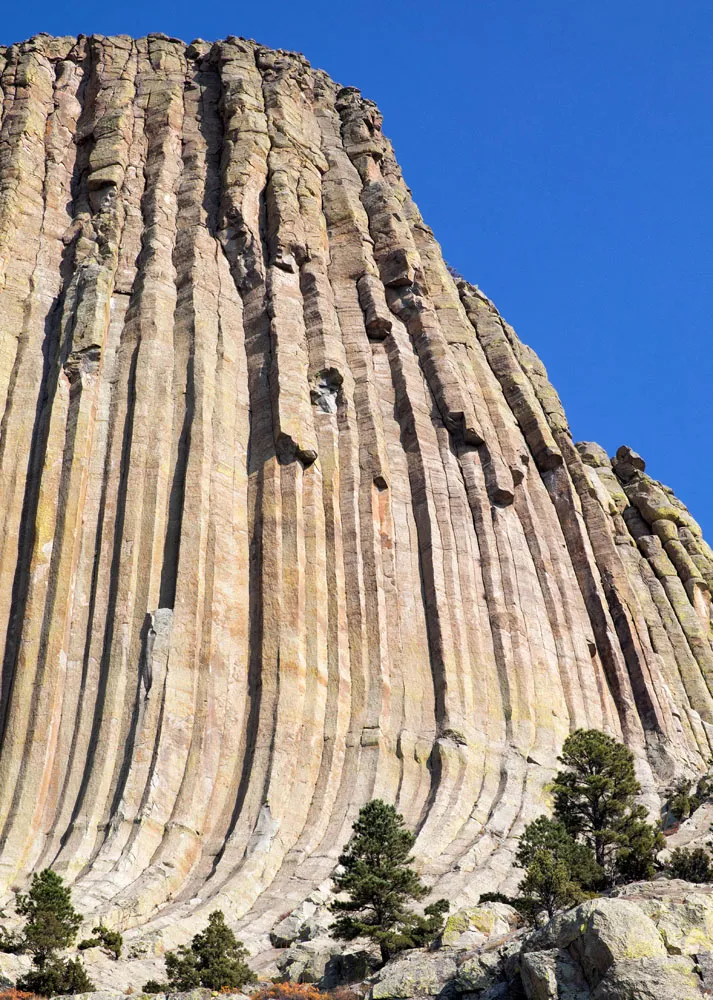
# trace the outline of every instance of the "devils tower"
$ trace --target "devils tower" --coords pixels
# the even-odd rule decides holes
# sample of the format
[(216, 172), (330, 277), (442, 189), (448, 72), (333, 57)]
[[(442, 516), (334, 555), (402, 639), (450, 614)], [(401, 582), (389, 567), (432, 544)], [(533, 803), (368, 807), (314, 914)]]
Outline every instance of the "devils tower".
[(78, 907), (132, 934), (184, 940), (218, 907), (247, 938), (264, 932), (328, 878), (360, 804), (377, 795), (395, 803), (418, 834), (416, 854), (426, 882), (456, 905), (513, 885), (512, 849), (525, 824), (542, 812), (558, 749), (574, 727), (603, 728), (631, 747), (649, 806), (677, 774), (702, 768), (713, 747), (713, 655), (710, 614), (713, 556), (691, 514), (628, 447), (611, 459), (596, 444), (573, 444), (561, 403), (541, 364), (478, 288), (452, 276), (400, 173), (376, 106), (294, 55), (234, 37), (213, 44), (154, 35), (137, 41), (126, 37), (38, 38), (0, 50), (0, 639), (2, 654), (0, 777), (0, 892), (25, 885), (30, 873), (49, 864), (71, 882)]

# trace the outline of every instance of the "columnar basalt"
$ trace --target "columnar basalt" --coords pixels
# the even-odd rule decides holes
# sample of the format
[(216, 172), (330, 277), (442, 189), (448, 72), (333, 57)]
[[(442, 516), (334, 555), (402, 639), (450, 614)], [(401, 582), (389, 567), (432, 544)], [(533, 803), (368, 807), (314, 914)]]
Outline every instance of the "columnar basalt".
[(713, 555), (687, 509), (624, 447), (612, 462), (597, 445), (573, 444), (560, 402), (542, 365), (477, 288), (451, 275), (401, 176), (375, 104), (310, 67), (305, 58), (234, 37), (212, 44), (154, 37), (41, 37), (0, 51), (0, 636), (3, 645), (0, 771), (0, 882), (7, 891), (48, 863), (73, 882), (77, 906), (127, 931), (183, 941), (218, 906), (247, 936), (264, 932), (328, 878), (360, 804), (376, 795), (394, 802), (418, 832), (417, 857), (435, 892), (461, 904), (513, 883), (511, 849), (524, 824), (542, 811), (558, 748), (573, 727), (603, 727), (632, 747), (649, 804), (677, 772), (702, 766), (713, 746), (713, 654), (710, 619)]

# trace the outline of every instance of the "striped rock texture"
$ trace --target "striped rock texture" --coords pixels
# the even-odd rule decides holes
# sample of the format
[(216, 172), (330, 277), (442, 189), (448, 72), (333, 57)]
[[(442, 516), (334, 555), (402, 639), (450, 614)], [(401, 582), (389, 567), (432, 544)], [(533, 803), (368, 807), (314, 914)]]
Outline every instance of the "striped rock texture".
[(416, 855), (430, 885), (457, 904), (513, 883), (512, 847), (524, 824), (542, 811), (558, 748), (573, 727), (602, 727), (631, 746), (650, 806), (673, 775), (702, 766), (713, 745), (713, 654), (709, 611), (713, 555), (684, 506), (624, 447), (612, 462), (597, 445), (574, 445), (558, 398), (541, 364), (477, 288), (451, 275), (401, 176), (375, 104), (310, 67), (305, 58), (234, 37), (212, 44), (155, 37), (41, 37), (0, 51), (0, 635), (2, 646), (2, 743), (0, 751), (0, 888), (7, 892), (48, 863), (72, 881), (78, 907), (137, 936), (170, 943), (186, 938), (219, 906), (251, 941), (327, 880), (360, 804), (377, 795), (395, 802), (418, 833)]

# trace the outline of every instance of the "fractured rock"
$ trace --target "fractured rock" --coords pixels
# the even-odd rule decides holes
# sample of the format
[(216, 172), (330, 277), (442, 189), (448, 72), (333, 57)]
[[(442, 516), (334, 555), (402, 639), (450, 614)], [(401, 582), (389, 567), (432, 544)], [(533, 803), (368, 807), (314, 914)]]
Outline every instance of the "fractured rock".
[(406, 1000), (417, 997), (436, 997), (454, 979), (456, 972), (456, 962), (454, 954), (444, 951), (430, 952), (412, 951), (391, 961), (376, 978), (370, 990), (371, 1000)]
[[(562, 742), (574, 727), (600, 728), (627, 742), (652, 813), (675, 778), (702, 769), (713, 749), (713, 655), (710, 606), (713, 555), (691, 513), (629, 447), (610, 459), (592, 443), (575, 448), (561, 402), (542, 364), (475, 285), (453, 278), (406, 185), (376, 106), (353, 87), (341, 87), (297, 53), (271, 50), (241, 37), (187, 44), (159, 35), (36, 39), (0, 48), (0, 897), (49, 863), (66, 878), (89, 928), (101, 920), (125, 934), (129, 986), (220, 910), (257, 959), (274, 968), (272, 945), (324, 940), (321, 916), (289, 917), (329, 880), (359, 806), (375, 793), (395, 803), (418, 835), (413, 853), (432, 892), (465, 912), (486, 891), (512, 891), (514, 845), (526, 822), (543, 811)], [(316, 946), (292, 957), (296, 974), (320, 978), (330, 958)], [(474, 945), (486, 931), (469, 923), (446, 933)]]

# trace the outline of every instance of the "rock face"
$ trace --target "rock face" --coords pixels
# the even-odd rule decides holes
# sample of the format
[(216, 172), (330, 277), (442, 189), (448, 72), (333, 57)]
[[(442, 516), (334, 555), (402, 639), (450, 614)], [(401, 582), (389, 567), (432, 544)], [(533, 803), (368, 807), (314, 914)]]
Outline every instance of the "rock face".
[(484, 891), (512, 887), (512, 847), (524, 824), (543, 810), (557, 751), (573, 727), (602, 727), (630, 745), (651, 807), (662, 784), (710, 757), (713, 677), (710, 618), (713, 555), (685, 507), (624, 447), (612, 462), (597, 445), (573, 445), (561, 404), (540, 363), (477, 288), (452, 277), (402, 178), (374, 104), (310, 67), (304, 58), (233, 37), (215, 44), (154, 37), (38, 38), (0, 51), (0, 638), (2, 649), (0, 780), (0, 886), (8, 890), (48, 863), (72, 881), (78, 907), (156, 948), (186, 940), (218, 906), (255, 950), (269, 947), (268, 932), (328, 879), (360, 803), (376, 795), (394, 801), (418, 834), (416, 857), (435, 892), (466, 908)]
[[(652, 892), (634, 900), (636, 889), (627, 899), (594, 899), (554, 919), (544, 931), (524, 942), (519, 957), (519, 973), (527, 1000), (555, 1000), (562, 997), (572, 1000), (691, 1000), (709, 994), (709, 968), (713, 945), (709, 926), (697, 927), (698, 912), (711, 913), (710, 896), (696, 891), (696, 886), (678, 883), (678, 893), (683, 888), (696, 899), (692, 906), (665, 887), (662, 892), (655, 883)], [(679, 940), (672, 939), (669, 932), (673, 926), (683, 935)]]
[(367, 981), (369, 1000), (403, 1000), (407, 998), (453, 1000), (694, 1000), (711, 994), (713, 961), (712, 888), (666, 881), (626, 886), (620, 898), (595, 898), (556, 917), (540, 931), (517, 931), (504, 938), (491, 935), (474, 953), (445, 947), (436, 952), (411, 952), (394, 960)]

